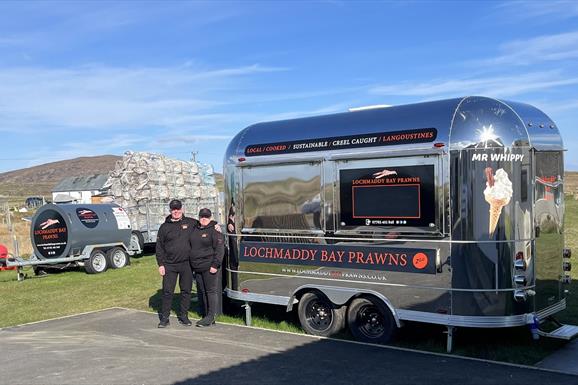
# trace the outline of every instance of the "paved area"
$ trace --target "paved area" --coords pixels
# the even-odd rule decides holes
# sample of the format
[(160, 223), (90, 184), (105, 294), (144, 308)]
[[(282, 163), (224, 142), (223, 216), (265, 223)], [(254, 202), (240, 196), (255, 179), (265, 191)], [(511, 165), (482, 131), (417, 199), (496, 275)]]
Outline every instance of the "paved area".
[(172, 317), (169, 329), (157, 329), (158, 315), (126, 309), (110, 309), (104, 311), (4, 329), (0, 330), (0, 384), (257, 384), (351, 384), (355, 383), (420, 384), (534, 384), (578, 384), (578, 376), (528, 368), (366, 345), (222, 324), (209, 328), (183, 327)]
[(547, 357), (535, 366), (542, 368), (570, 373), (578, 375), (578, 337), (568, 343), (562, 348)]

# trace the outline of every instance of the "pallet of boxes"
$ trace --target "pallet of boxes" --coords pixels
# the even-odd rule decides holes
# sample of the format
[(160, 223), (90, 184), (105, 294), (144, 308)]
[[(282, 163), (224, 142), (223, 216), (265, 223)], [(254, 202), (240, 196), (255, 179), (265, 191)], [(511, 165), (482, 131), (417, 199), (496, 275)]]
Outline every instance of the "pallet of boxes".
[(195, 162), (190, 162), (172, 159), (158, 154), (139, 152), (126, 152), (122, 159), (116, 165), (115, 170), (111, 172), (105, 187), (109, 189), (115, 203), (119, 204), (128, 214), (136, 240), (143, 245), (156, 242), (156, 235), (160, 226), (169, 214), (168, 203), (171, 199), (181, 199), (186, 215), (196, 217), (200, 208), (207, 207), (217, 216), (219, 212), (219, 195), (215, 182), (212, 166)]

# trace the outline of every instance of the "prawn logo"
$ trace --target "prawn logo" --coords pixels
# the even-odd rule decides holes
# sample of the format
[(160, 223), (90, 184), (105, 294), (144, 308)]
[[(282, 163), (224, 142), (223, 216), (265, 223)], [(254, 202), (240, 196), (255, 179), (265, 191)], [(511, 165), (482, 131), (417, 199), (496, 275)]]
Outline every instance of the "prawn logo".
[(41, 223), (40, 223), (39, 227), (43, 230), (48, 228), (56, 224), (60, 223), (61, 222), (57, 219), (47, 219), (47, 220)]
[(419, 252), (414, 255), (412, 259), (412, 263), (415, 268), (419, 270), (421, 270), (425, 268), (428, 264), (428, 257), (425, 253)]
[(384, 169), (382, 171), (374, 173), (373, 175), (375, 179), (380, 179), (387, 176), (393, 175), (397, 175), (397, 172), (393, 170)]
[(99, 218), (96, 212), (90, 209), (86, 208), (78, 208), (77, 210), (76, 208), (76, 213), (79, 220), (82, 224), (88, 228), (94, 228), (98, 225), (99, 221)]

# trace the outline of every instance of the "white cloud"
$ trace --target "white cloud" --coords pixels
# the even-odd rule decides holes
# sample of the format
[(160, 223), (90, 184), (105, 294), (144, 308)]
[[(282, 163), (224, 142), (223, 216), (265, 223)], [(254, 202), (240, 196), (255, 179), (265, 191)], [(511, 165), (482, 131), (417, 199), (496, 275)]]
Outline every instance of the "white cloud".
[(26, 167), (29, 167), (50, 162), (69, 159), (86, 156), (97, 156), (105, 154), (117, 154), (122, 153), (133, 146), (141, 145), (148, 142), (150, 139), (137, 135), (131, 135), (121, 134), (119, 135), (113, 135), (97, 140), (90, 140), (62, 142), (57, 146), (51, 145), (39, 146), (30, 152), (23, 151), (22, 157), (27, 159)]
[(178, 143), (178, 145), (185, 143), (189, 144), (192, 143), (197, 143), (209, 141), (222, 140), (228, 140), (232, 139), (233, 135), (212, 135), (208, 134), (206, 135), (183, 135), (179, 136), (179, 135), (164, 137), (158, 140), (158, 143)]
[[(191, 135), (175, 132), (162, 132), (148, 135), (128, 134), (109, 135), (100, 139), (86, 139), (82, 140), (75, 138), (69, 141), (61, 140), (57, 146), (53, 145), (38, 146), (32, 151), (23, 150), (19, 157), (19, 161), (25, 161), (25, 168), (50, 162), (89, 156), (97, 156), (105, 154), (115, 154), (120, 155), (129, 150), (162, 153), (173, 158), (179, 158), (178, 154), (189, 154), (195, 148), (190, 145), (218, 142), (220, 146), (225, 146), (232, 139), (232, 135), (207, 134)], [(0, 173), (5, 172), (0, 169)]]
[(578, 99), (572, 99), (568, 100), (561, 100), (557, 101), (547, 100), (542, 100), (534, 101), (532, 104), (541, 109), (550, 113), (557, 113), (569, 111), (573, 111), (578, 110)]
[(556, 61), (560, 61), (578, 58), (578, 31), (540, 36), (529, 39), (516, 40), (502, 44), (499, 48), (501, 54), (495, 57), (467, 62), (471, 64), (482, 67), (489, 65), (499, 66), (512, 65), (528, 65), (541, 62)]
[(0, 47), (5, 46), (17, 46), (25, 43), (28, 41), (25, 37), (21, 36), (0, 36)]
[(494, 8), (505, 21), (518, 21), (522, 20), (526, 21), (533, 20), (532, 22), (545, 23), (578, 17), (578, 3), (573, 0), (529, 1), (526, 0), (522, 1), (511, 1), (499, 3)]
[(240, 15), (241, 11), (233, 7), (225, 7), (209, 2), (152, 2), (148, 1), (112, 2), (39, 1), (30, 3), (24, 2), (0, 2), (0, 25), (9, 24), (14, 20), (22, 21), (11, 28), (17, 32), (6, 41), (12, 45), (37, 51), (58, 50), (64, 47), (72, 47), (85, 44), (90, 41), (103, 41), (110, 34), (152, 23), (165, 23), (175, 29), (186, 23), (187, 28), (200, 29), (215, 24), (223, 23)]
[(195, 115), (206, 116), (224, 104), (231, 103), (237, 93), (242, 92), (244, 82), (253, 76), (260, 74), (288, 70), (284, 68), (266, 67), (256, 64), (247, 66), (213, 70), (188, 66), (169, 68), (117, 68), (93, 66), (70, 69), (27, 68), (23, 69), (0, 69), (0, 131), (12, 131), (26, 128), (42, 130), (48, 127), (58, 130), (74, 128), (109, 129), (131, 129), (147, 127), (188, 124)]
[(578, 84), (578, 77), (566, 77), (555, 71), (547, 71), (513, 75), (496, 76), (454, 79), (442, 79), (425, 82), (408, 82), (375, 86), (370, 88), (369, 92), (373, 94), (382, 95), (415, 96), (427, 98), (438, 98), (475, 95), (483, 95), (497, 97), (509, 97), (552, 88)]

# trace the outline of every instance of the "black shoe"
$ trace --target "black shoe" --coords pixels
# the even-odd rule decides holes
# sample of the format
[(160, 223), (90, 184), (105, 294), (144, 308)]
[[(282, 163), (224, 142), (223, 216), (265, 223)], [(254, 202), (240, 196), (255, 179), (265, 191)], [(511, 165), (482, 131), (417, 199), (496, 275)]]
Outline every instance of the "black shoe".
[(170, 323), (169, 324), (169, 320), (161, 320), (158, 325), (158, 328), (164, 328), (168, 327)]
[(196, 326), (199, 327), (208, 327), (215, 324), (215, 320), (214, 316), (207, 316), (196, 322)]
[(187, 316), (183, 317), (178, 317), (178, 322), (182, 325), (187, 326), (191, 326), (192, 324), (192, 323), (188, 318)]

